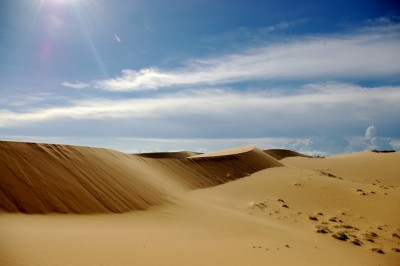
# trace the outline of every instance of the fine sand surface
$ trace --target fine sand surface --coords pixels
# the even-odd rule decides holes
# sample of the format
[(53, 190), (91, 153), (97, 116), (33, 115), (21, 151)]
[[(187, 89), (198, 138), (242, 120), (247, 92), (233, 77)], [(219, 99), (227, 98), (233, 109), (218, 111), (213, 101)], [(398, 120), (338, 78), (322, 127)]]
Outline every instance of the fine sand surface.
[(0, 142), (0, 265), (400, 265), (400, 152), (387, 153), (365, 152), (322, 158), (312, 158), (287, 150), (260, 150), (254, 147), (244, 147), (206, 154), (185, 152), (130, 155), (107, 149), (35, 143)]

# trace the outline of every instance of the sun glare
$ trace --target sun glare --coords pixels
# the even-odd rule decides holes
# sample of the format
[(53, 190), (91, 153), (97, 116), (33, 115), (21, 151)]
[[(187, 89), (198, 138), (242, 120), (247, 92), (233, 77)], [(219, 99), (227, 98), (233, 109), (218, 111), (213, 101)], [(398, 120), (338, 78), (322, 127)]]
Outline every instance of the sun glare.
[(56, 4), (66, 4), (73, 3), (78, 1), (80, 0), (47, 0)]

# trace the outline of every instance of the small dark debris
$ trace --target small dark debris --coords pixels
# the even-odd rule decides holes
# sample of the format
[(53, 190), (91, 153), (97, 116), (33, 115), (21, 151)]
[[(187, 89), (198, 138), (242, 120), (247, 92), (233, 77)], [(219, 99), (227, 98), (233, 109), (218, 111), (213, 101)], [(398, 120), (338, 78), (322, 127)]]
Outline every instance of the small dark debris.
[(374, 232), (367, 232), (363, 234), (365, 237), (370, 238), (374, 238), (379, 237), (377, 236), (379, 235)]
[(392, 248), (392, 250), (396, 252), (400, 252), (400, 248)]
[(289, 248), (291, 247), (287, 244), (286, 243), (285, 247)]
[(315, 216), (309, 216), (309, 219), (314, 221), (318, 221), (318, 218)]
[(352, 243), (355, 245), (360, 246), (362, 245), (362, 242), (360, 240), (356, 239), (351, 242)]
[(376, 252), (380, 254), (385, 254), (385, 253), (382, 249), (378, 248), (371, 248), (371, 252), (372, 251)]
[(397, 151), (393, 150), (379, 150), (373, 149), (375, 150), (371, 150), (372, 152), (377, 153), (393, 153)]
[(400, 235), (396, 233), (394, 233), (393, 232), (392, 237), (399, 238), (400, 240)]
[(281, 206), (284, 208), (289, 208), (288, 205), (284, 204)]
[(332, 237), (342, 241), (347, 241), (349, 238), (346, 234), (345, 232), (338, 232), (334, 234), (332, 234)]
[(316, 228), (318, 229), (317, 232), (318, 233), (322, 233), (324, 234), (333, 232), (329, 229), (329, 227), (321, 225), (317, 225)]
[(284, 202), (284, 200), (283, 199), (279, 199), (276, 201), (280, 202)]
[(323, 213), (322, 212), (318, 212), (317, 215), (322, 216), (323, 216)]
[(334, 222), (338, 222), (338, 218), (336, 217), (332, 217), (328, 219), (330, 220), (328, 221)]
[(358, 228), (352, 226), (347, 224), (342, 225), (343, 228), (350, 229), (358, 230)]

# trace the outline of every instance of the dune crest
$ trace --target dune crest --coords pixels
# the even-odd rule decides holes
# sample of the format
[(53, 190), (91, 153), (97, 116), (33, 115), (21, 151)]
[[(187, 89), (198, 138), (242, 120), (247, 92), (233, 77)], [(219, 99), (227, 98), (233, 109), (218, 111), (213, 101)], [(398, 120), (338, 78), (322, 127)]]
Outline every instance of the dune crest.
[(289, 150), (285, 149), (269, 149), (267, 150), (263, 150), (264, 152), (278, 160), (280, 160), (289, 157), (303, 157), (310, 158), (312, 157), (304, 154)]

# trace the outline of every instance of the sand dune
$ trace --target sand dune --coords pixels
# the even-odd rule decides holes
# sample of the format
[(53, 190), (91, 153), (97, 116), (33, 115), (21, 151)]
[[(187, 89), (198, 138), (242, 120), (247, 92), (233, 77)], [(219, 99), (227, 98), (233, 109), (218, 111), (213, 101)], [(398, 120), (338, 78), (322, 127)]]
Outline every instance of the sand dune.
[(128, 155), (118, 152), (104, 149), (59, 145), (9, 142), (0, 142), (0, 171), (2, 175), (0, 186), (0, 210), (9, 212), (40, 213), (56, 212), (61, 213), (86, 213), (111, 212), (121, 212), (138, 209), (145, 209), (149, 206), (161, 203), (165, 194), (162, 187), (148, 181), (152, 176), (152, 172), (150, 172)]
[[(0, 237), (0, 265), (339, 265), (400, 265), (400, 152), (385, 153), (367, 152), (313, 159), (288, 150), (273, 150), (272, 156), (254, 147), (244, 147), (204, 154), (193, 155), (185, 152), (172, 154), (132, 155), (105, 149), (59, 145), (7, 142), (0, 142)], [(22, 213), (37, 213), (35, 216)], [(68, 215), (55, 213), (73, 213)]]
[(311, 157), (307, 155), (306, 155), (293, 151), (285, 149), (267, 149), (269, 150), (264, 150), (264, 152), (278, 160), (285, 159), (283, 158), (290, 157)]
[(400, 152), (382, 153), (377, 153), (370, 151), (341, 155), (332, 156), (324, 159), (290, 158), (285, 158), (282, 162), (286, 164), (302, 168), (313, 169), (328, 173), (333, 172), (339, 177), (344, 177), (348, 180), (356, 182), (380, 185), (391, 185), (400, 186)]
[(279, 162), (253, 147), (243, 148), (241, 153), (233, 154), (223, 151), (220, 156), (210, 156), (204, 155), (181, 159), (171, 159), (166, 156), (162, 159), (153, 159), (141, 156), (132, 156), (119, 152), (105, 149), (62, 145), (9, 142), (0, 142), (0, 170), (2, 174), (2, 181), (0, 185), (0, 210), (8, 212), (39, 213), (86, 213), (123, 212), (140, 209), (146, 209), (150, 206), (160, 204), (180, 191), (212, 186), (236, 179), (266, 168), (281, 165)]

